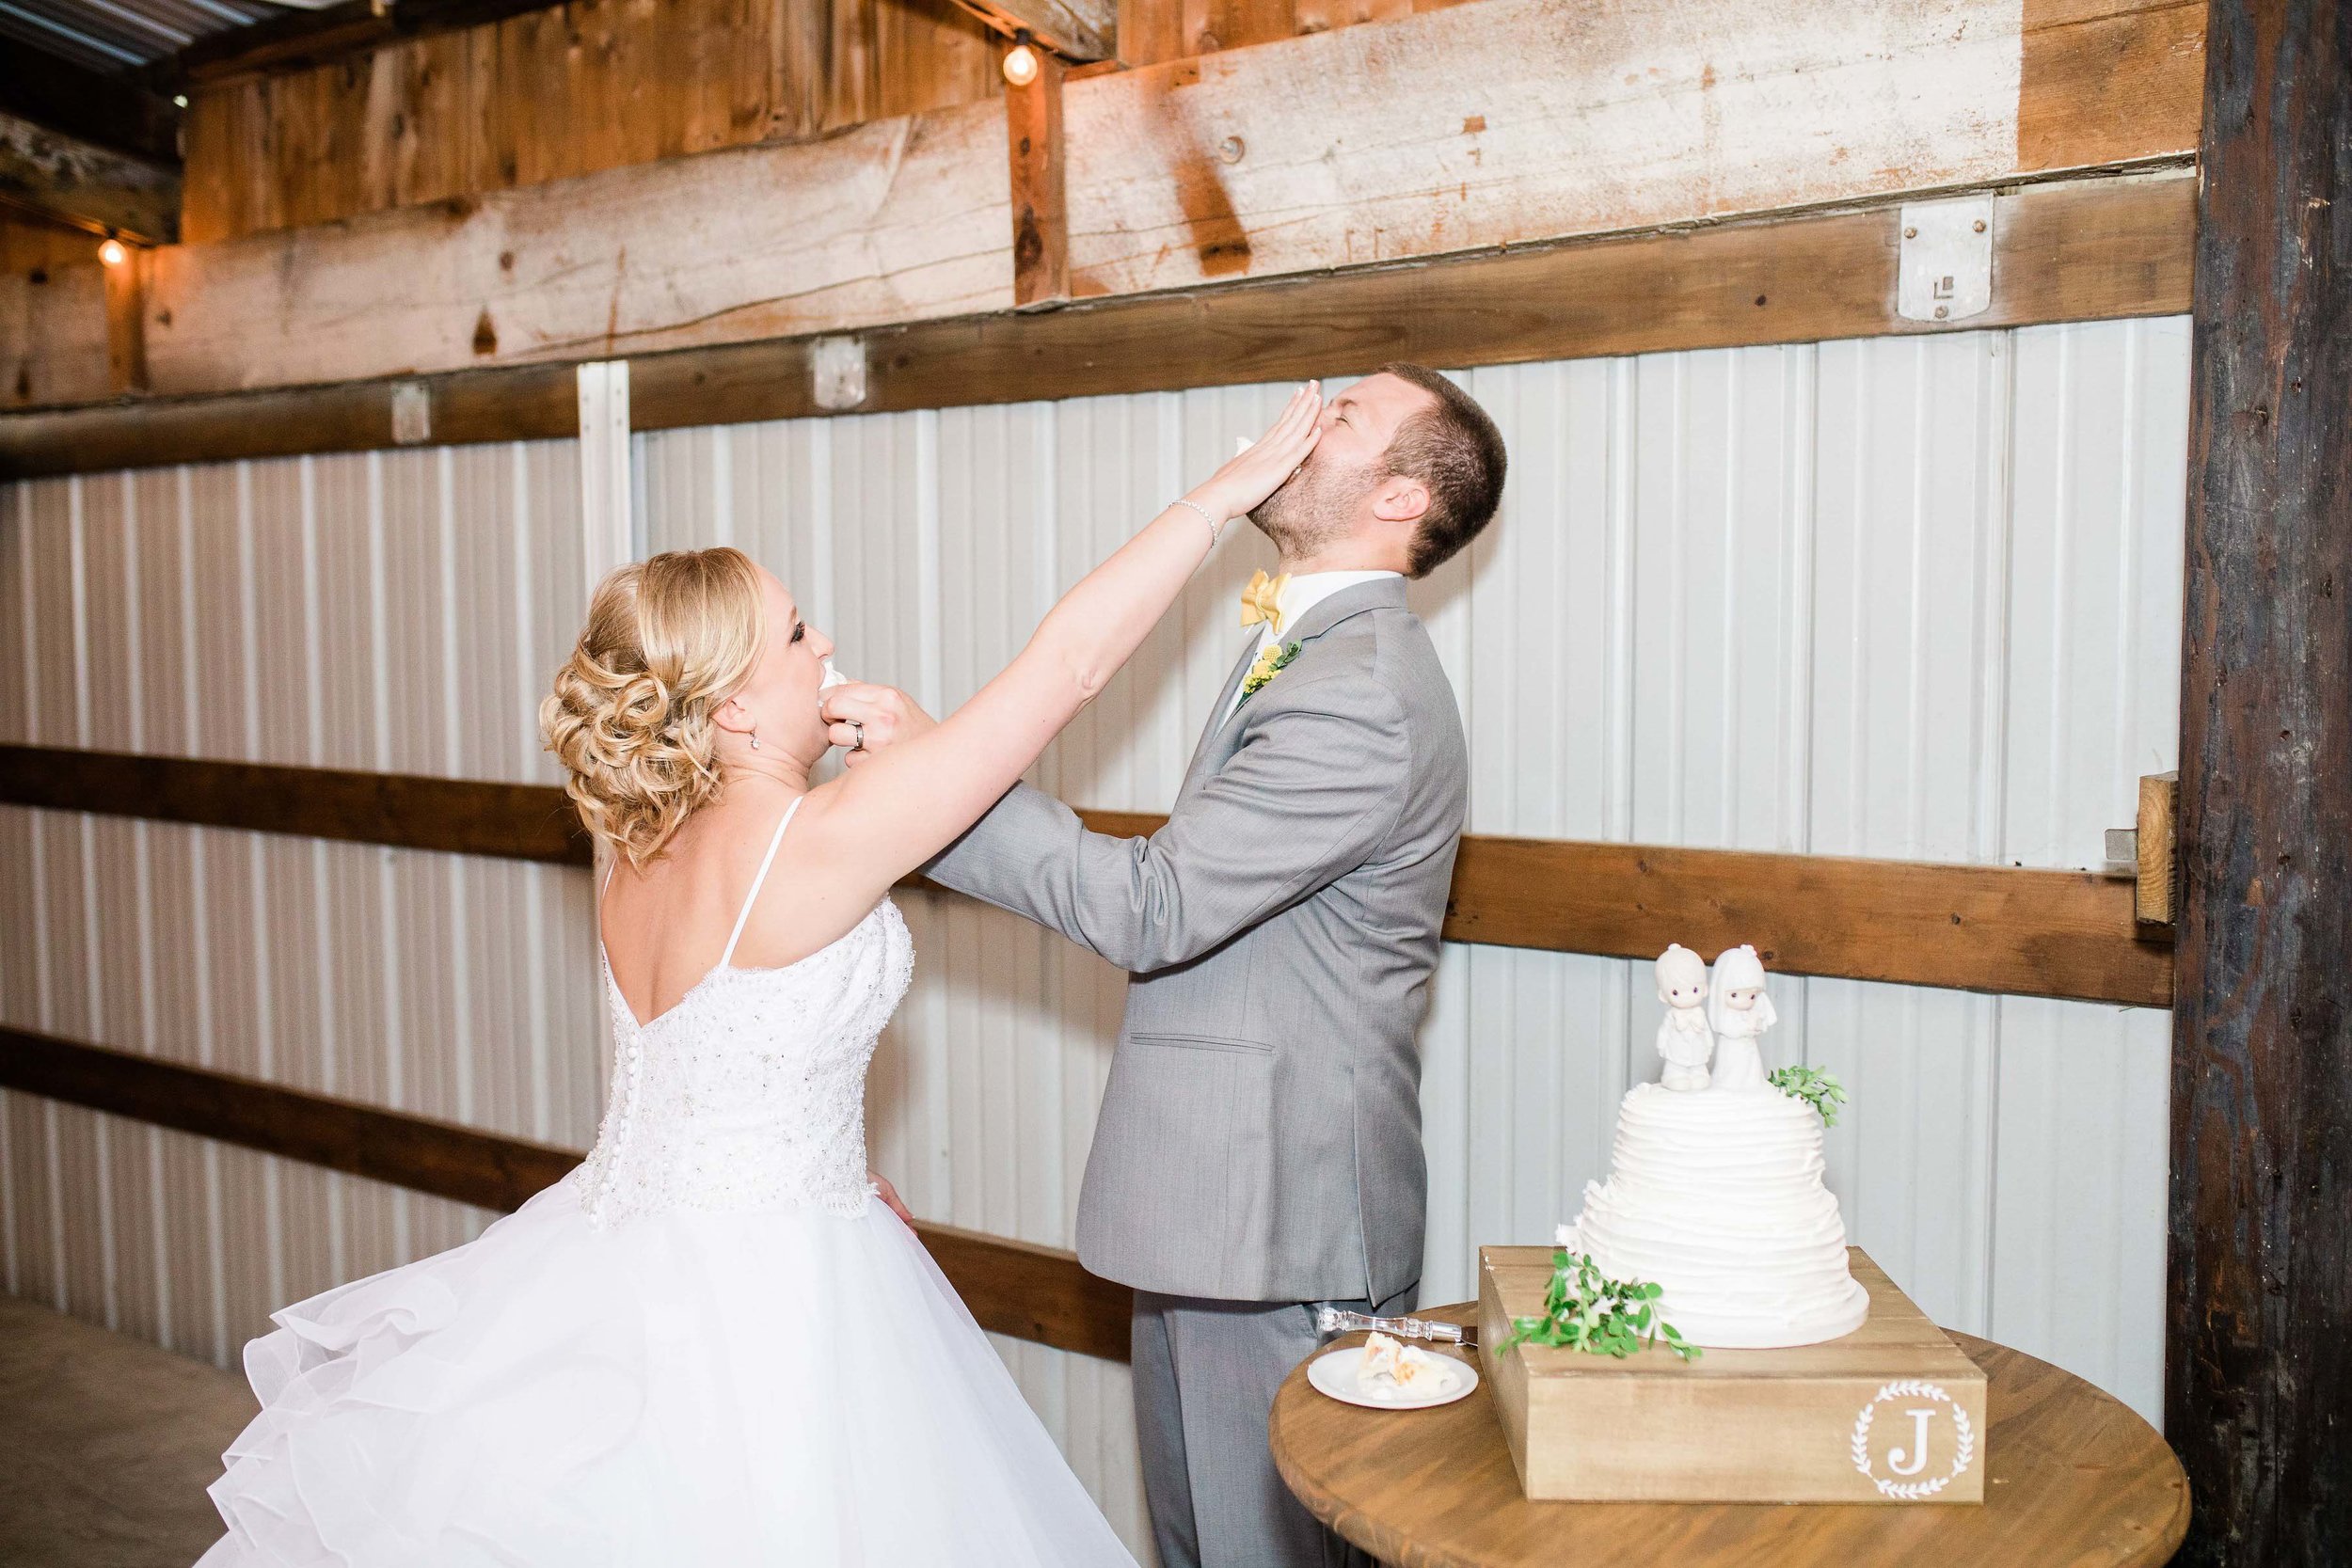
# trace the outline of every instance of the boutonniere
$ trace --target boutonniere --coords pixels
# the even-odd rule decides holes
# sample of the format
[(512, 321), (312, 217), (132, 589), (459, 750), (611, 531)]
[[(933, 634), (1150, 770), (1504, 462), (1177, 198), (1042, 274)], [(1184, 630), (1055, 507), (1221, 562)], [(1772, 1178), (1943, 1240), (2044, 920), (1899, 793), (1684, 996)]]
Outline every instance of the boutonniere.
[(1242, 683), (1240, 702), (1245, 703), (1255, 693), (1272, 681), (1275, 676), (1299, 655), (1302, 645), (1297, 641), (1285, 643), (1270, 644), (1263, 651)]

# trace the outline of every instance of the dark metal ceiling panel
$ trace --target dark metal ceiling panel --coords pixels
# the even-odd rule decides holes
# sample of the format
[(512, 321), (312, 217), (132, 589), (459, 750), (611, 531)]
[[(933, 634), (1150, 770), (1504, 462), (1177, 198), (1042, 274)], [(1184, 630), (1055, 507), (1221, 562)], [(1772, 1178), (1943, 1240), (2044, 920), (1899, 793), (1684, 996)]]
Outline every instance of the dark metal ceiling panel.
[(174, 54), (197, 39), (281, 14), (287, 8), (250, 0), (0, 0), (0, 49), (26, 45), (106, 73), (121, 72)]

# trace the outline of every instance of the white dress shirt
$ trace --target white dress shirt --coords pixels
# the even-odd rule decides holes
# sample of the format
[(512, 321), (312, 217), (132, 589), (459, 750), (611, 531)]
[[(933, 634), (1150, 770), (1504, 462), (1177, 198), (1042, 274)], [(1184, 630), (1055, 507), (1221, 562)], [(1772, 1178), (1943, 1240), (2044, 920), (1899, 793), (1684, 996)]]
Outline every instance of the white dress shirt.
[[(1289, 634), (1317, 604), (1335, 594), (1365, 582), (1402, 577), (1391, 569), (1322, 572), (1290, 577), (1278, 597), (1282, 633), (1277, 634), (1272, 626), (1261, 624), (1258, 652), (1279, 641), (1291, 640)], [(1231, 718), (1243, 700), (1239, 687), (1219, 722)]]

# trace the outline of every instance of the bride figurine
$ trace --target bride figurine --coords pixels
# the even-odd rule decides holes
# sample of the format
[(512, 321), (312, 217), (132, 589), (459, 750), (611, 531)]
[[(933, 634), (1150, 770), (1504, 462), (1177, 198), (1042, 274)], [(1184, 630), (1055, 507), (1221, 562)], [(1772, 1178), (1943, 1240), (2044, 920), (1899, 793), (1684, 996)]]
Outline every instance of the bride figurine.
[[(393, 1564), (436, 1568), (608, 1568), (955, 1564), (955, 1568), (1134, 1568), (1131, 1558), (865, 1157), (865, 1090), (869, 1056), (912, 977), (912, 939), (887, 893), (986, 813), (1159, 623), (1231, 519), (1261, 504), (1315, 448), (1322, 400), (1311, 383), (1259, 442), (1152, 522), (1061, 598), (1022, 655), (938, 725), (867, 752), (864, 725), (819, 709), (832, 646), (776, 578), (731, 547), (661, 554), (607, 577), (541, 716), (571, 796), (610, 865), (598, 893), (604, 988), (616, 1046), (606, 1116), (587, 1162), (469, 1243), (282, 1308), (245, 1357), (262, 1412), (234, 1442), (211, 1494), (228, 1528), (199, 1568)], [(813, 776), (833, 746), (862, 753), (836, 778)]]
[(1715, 1043), (1704, 1010), (1708, 992), (1708, 969), (1697, 954), (1678, 944), (1671, 944), (1656, 962), (1658, 995), (1668, 1009), (1656, 1037), (1657, 1049), (1666, 1064), (1661, 1080), (1665, 1088), (1685, 1091), (1707, 1088), (1709, 1082), (1708, 1063)]
[(1713, 1087), (1724, 1089), (1754, 1089), (1768, 1086), (1757, 1041), (1762, 1034), (1776, 1022), (1776, 1014), (1765, 990), (1765, 972), (1755, 947), (1745, 944), (1720, 955), (1713, 968), (1708, 1017), (1717, 1041)]

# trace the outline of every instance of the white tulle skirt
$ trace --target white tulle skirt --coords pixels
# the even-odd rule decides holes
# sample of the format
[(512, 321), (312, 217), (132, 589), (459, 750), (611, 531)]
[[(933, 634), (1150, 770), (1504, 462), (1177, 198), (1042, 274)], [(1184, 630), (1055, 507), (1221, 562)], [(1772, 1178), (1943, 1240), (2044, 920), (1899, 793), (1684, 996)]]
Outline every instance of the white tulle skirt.
[(263, 1409), (227, 1452), (227, 1472), (209, 1491), (230, 1529), (199, 1566), (330, 1563), (357, 1568), (808, 1564), (1130, 1565), (1133, 1560), (1068, 1467), (980, 1330), (910, 1231), (878, 1201), (854, 1219), (814, 1211), (662, 1214), (593, 1229), (566, 1180), (458, 1248), (334, 1290), (275, 1314), (278, 1329), (246, 1347), (246, 1369)]

